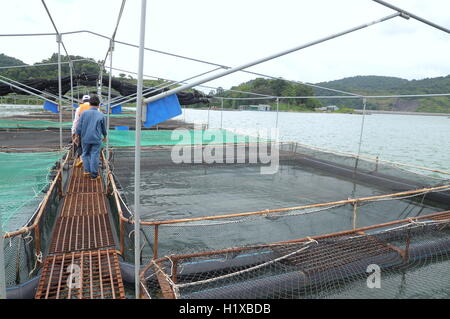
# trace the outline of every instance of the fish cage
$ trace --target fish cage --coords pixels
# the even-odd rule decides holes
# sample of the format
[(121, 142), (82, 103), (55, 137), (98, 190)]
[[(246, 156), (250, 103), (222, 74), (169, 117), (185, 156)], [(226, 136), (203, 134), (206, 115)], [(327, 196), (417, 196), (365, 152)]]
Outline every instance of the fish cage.
[(303, 298), (421, 298), (432, 295), (448, 299), (448, 292), (450, 268), (450, 211), (443, 212), (340, 232), (282, 242), (237, 247), (215, 251), (186, 254), (175, 254), (152, 260), (142, 272), (140, 282), (144, 298), (217, 299), (257, 299), (280, 298), (284, 299)]
[[(174, 162), (174, 146), (141, 146), (141, 249), (142, 263), (149, 265), (142, 274), (142, 284), (151, 297), (209, 298), (200, 292), (216, 288), (224, 294), (210, 294), (210, 298), (286, 298), (291, 295), (284, 291), (270, 293), (270, 286), (264, 286), (272, 277), (259, 281), (259, 287), (246, 294), (244, 285), (239, 285), (240, 281), (252, 280), (258, 277), (227, 276), (237, 270), (250, 273), (255, 265), (268, 263), (268, 268), (256, 268), (255, 274), (270, 272), (270, 265), (277, 264), (284, 251), (288, 255), (303, 247), (304, 243), (297, 243), (298, 238), (318, 239), (329, 234), (354, 234), (380, 225), (401, 224), (417, 226), (413, 221), (435, 216), (445, 220), (450, 204), (450, 173), (441, 171), (311, 147), (297, 143), (244, 141), (222, 144), (215, 161), (204, 158), (195, 162)], [(130, 170), (134, 156), (134, 146), (112, 147), (108, 169), (110, 201), (120, 238), (120, 249), (125, 262), (134, 263), (133, 174)], [(328, 244), (321, 250), (309, 250), (311, 262), (317, 257), (317, 263), (329, 264), (334, 258), (346, 262), (346, 256), (359, 249), (360, 242), (355, 240)], [(229, 293), (219, 287), (230, 284), (226, 279), (203, 286), (193, 283), (178, 287), (171, 278), (179, 261), (183, 272), (189, 270), (188, 281), (197, 282), (213, 276), (224, 276), (236, 284)], [(287, 280), (274, 283), (296, 292), (291, 297), (310, 297), (292, 287), (301, 279), (288, 276), (297, 272), (295, 264), (277, 270), (273, 275)], [(272, 166), (263, 155), (277, 153), (277, 170), (271, 174), (261, 174), (261, 169)], [(200, 143), (183, 147), (184, 151), (194, 155), (212, 151)], [(268, 248), (278, 243), (289, 243), (287, 247), (279, 246), (275, 254)], [(447, 230), (444, 226), (437, 237), (445, 238)], [(401, 232), (389, 232), (402, 239), (406, 229)], [(323, 296), (317, 287), (314, 297)], [(335, 251), (335, 255), (325, 256), (326, 251)], [(197, 286), (179, 293), (180, 288)], [(373, 239), (360, 239), (368, 244)], [(383, 246), (380, 242), (375, 250)], [(342, 296), (337, 291), (335, 297)]]

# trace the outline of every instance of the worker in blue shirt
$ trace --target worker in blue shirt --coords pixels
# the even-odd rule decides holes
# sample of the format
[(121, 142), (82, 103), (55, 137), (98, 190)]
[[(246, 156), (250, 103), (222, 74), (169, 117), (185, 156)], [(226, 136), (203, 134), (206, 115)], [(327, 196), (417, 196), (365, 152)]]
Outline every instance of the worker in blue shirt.
[(84, 175), (89, 176), (93, 180), (100, 178), (98, 175), (98, 170), (100, 159), (100, 153), (102, 142), (102, 135), (104, 140), (107, 136), (105, 121), (105, 117), (103, 113), (99, 111), (99, 107), (100, 101), (97, 95), (93, 94), (90, 98), (90, 102), (91, 108), (83, 112), (79, 120), (77, 127), (76, 132), (81, 138), (83, 154), (82, 155), (84, 171)]

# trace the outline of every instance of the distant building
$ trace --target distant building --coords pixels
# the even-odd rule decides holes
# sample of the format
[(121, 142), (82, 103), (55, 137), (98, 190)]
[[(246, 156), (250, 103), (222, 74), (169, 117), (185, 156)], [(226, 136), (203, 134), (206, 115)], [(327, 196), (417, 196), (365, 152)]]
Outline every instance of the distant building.
[(335, 111), (340, 110), (338, 109), (340, 108), (335, 105), (328, 105), (330, 106), (326, 106), (328, 112), (329, 111)]
[(318, 107), (320, 108), (315, 108), (315, 111), (325, 111), (323, 112), (327, 111), (329, 112), (334, 111), (338, 111), (339, 109), (340, 108), (334, 105), (328, 105), (330, 106)]
[(270, 111), (272, 106), (268, 105), (258, 104), (260, 105), (243, 105), (239, 106), (239, 109), (242, 110), (262, 111)]

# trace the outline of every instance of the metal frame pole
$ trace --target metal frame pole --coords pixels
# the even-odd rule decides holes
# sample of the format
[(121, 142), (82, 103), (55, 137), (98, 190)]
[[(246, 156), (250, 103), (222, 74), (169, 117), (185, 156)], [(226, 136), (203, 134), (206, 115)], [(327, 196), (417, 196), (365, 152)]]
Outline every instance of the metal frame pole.
[(223, 127), (223, 116), (224, 104), (224, 100), (225, 99), (221, 98), (221, 113), (220, 126), (221, 130)]
[(279, 108), (279, 97), (277, 97), (276, 100), (276, 124), (275, 128), (278, 128), (278, 124)]
[(146, 0), (141, 0), (140, 35), (139, 56), (139, 60), (137, 89), (136, 112), (135, 143), (135, 191), (134, 202), (135, 206), (134, 221), (134, 233), (135, 239), (134, 243), (135, 259), (135, 295), (136, 299), (140, 299), (140, 166), (141, 156), (140, 141), (142, 106), (143, 73), (144, 57), (145, 34), (146, 12)]
[(103, 102), (102, 95), (101, 96), (102, 91), (103, 81), (103, 65), (100, 65), (99, 78), (97, 88), (97, 94), (100, 100), (100, 102)]
[[(59, 108), (58, 106), (59, 114), (59, 120), (60, 124), (59, 133), (60, 145), (60, 149), (62, 149), (62, 93), (61, 72), (61, 47), (62, 37), (59, 33), (56, 37), (58, 45), (58, 91), (59, 97), (58, 95), (59, 101)], [(61, 165), (62, 163), (62, 158), (61, 160)]]
[(363, 135), (365, 121), (366, 109), (367, 103), (367, 99), (365, 98), (363, 98), (363, 109), (361, 126), (360, 133), (359, 143), (357, 156), (355, 164), (355, 170), (356, 170), (358, 165), (360, 153), (361, 151)]
[(74, 110), (73, 103), (74, 105), (73, 92), (73, 65), (72, 61), (69, 61), (70, 78), (71, 86), (71, 110), (72, 122), (74, 119)]
[(207, 117), (207, 127), (209, 130), (210, 126), (210, 113), (211, 107), (209, 104), (208, 108)]
[(112, 62), (114, 47), (114, 42), (112, 39), (110, 42), (110, 59), (109, 76), (108, 95), (108, 99), (107, 120), (107, 127), (106, 129), (108, 133), (107, 135), (106, 146), (106, 158), (109, 162), (109, 135), (110, 123), (111, 105), (112, 107), (111, 100), (111, 96), (112, 76)]
[(0, 216), (0, 299), (5, 299), (7, 298), (6, 293), (6, 282), (5, 269), (4, 248), (4, 238), (2, 220), (1, 213)]
[(414, 14), (402, 9), (384, 1), (380, 0), (372, 0), (380, 4), (396, 11), (400, 13), (403, 17), (408, 19), (410, 17), (414, 19), (430, 26), (434, 28), (438, 29), (447, 33), (450, 33), (450, 30), (446, 28), (436, 24), (430, 21), (420, 17)]

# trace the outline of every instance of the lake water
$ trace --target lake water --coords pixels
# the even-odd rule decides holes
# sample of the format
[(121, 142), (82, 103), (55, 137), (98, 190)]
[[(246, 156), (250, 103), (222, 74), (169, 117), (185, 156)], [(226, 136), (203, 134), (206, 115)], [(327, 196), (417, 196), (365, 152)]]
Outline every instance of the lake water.
[[(388, 160), (450, 171), (450, 118), (445, 116), (394, 115), (387, 114), (373, 114), (365, 117), (364, 129), (361, 150), (361, 154)], [(284, 141), (293, 141), (305, 144), (357, 154), (361, 129), (362, 115), (352, 114), (279, 112), (278, 117), (279, 140)], [(239, 111), (232, 111), (183, 109), (183, 114), (176, 118), (190, 122), (208, 124), (210, 128), (225, 128), (239, 132), (246, 133), (256, 130), (275, 128), (277, 112)], [(0, 105), (0, 117), (19, 115), (42, 110), (42, 105)]]
[(41, 105), (22, 105), (18, 104), (16, 105), (6, 104), (0, 104), (0, 118), (18, 115), (22, 115), (27, 114), (31, 112), (37, 112), (43, 109)]
[[(386, 114), (373, 114), (365, 117), (361, 153), (374, 157), (378, 156), (382, 159), (394, 161), (450, 171), (450, 118), (443, 116), (396, 115)], [(345, 152), (357, 153), (363, 116), (355, 114), (323, 113), (306, 113), (280, 112), (278, 116), (279, 137), (281, 141), (292, 141)], [(209, 127), (214, 128), (222, 127), (233, 130), (242, 131), (249, 129), (259, 129), (276, 128), (276, 112), (240, 111), (228, 111), (210, 110), (209, 115)], [(180, 115), (177, 119), (184, 119), (189, 122), (208, 124), (208, 110), (183, 109), (184, 114)]]

